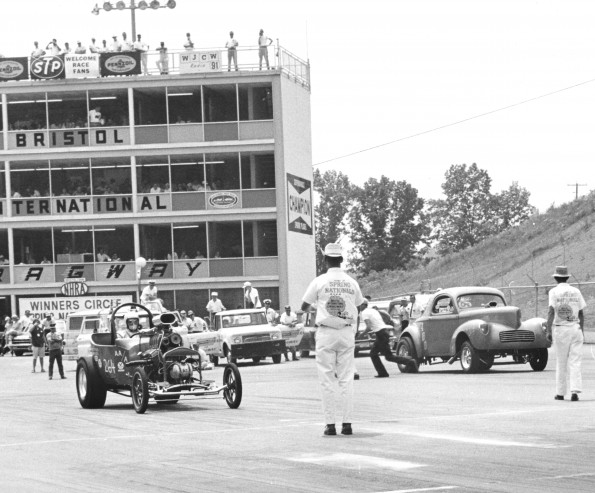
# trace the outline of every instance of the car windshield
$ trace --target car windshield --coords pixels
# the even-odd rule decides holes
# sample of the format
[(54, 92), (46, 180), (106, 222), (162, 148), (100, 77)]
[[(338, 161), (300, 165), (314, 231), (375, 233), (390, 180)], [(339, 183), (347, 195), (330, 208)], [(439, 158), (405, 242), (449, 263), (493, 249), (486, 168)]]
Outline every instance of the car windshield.
[(227, 315), (222, 317), (222, 328), (233, 327), (240, 327), (254, 325), (258, 325), (267, 324), (268, 322), (264, 313), (262, 312), (257, 312), (253, 313), (248, 313), (236, 315)]
[(500, 295), (488, 293), (479, 293), (475, 294), (469, 294), (457, 297), (457, 304), (460, 311), (486, 308), (507, 306), (504, 300)]

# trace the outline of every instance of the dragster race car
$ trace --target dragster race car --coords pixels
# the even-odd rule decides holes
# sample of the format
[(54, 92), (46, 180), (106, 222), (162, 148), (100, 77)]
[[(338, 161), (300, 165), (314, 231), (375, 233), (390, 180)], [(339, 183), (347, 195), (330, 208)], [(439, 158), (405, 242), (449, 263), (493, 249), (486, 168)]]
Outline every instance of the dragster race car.
[[(237, 366), (231, 362), (224, 366), (223, 383), (220, 387), (212, 380), (203, 379), (200, 352), (183, 346), (182, 336), (173, 329), (176, 320), (175, 313), (167, 312), (154, 316), (145, 306), (134, 303), (126, 303), (117, 307), (111, 315), (109, 324), (110, 332), (100, 332), (91, 334), (90, 355), (78, 359), (76, 373), (76, 383), (78, 398), (81, 406), (86, 409), (104, 407), (107, 391), (131, 397), (135, 411), (140, 414), (147, 410), (149, 399), (153, 399), (158, 403), (177, 403), (180, 398), (193, 397), (216, 398), (222, 395), (230, 408), (238, 408), (242, 398), (242, 380)], [(116, 322), (117, 313), (124, 308), (129, 309), (125, 315), (126, 330), (117, 331)], [(148, 327), (141, 329), (140, 318), (148, 319)]]

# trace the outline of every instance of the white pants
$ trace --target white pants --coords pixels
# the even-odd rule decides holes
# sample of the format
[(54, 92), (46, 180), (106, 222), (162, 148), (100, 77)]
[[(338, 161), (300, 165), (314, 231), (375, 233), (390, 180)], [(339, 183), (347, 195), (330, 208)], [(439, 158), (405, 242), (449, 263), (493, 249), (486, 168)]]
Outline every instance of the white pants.
[(342, 423), (351, 423), (351, 417), (353, 410), (354, 349), (355, 343), (353, 327), (347, 327), (340, 329), (336, 329), (325, 327), (319, 327), (316, 336), (316, 360), (319, 379), (322, 391), (322, 405), (326, 424), (335, 424), (336, 410), (340, 411), (342, 418)]
[(577, 393), (582, 391), (581, 363), (582, 355), (582, 348), (584, 337), (579, 325), (577, 324), (570, 326), (553, 326), (553, 344), (555, 348), (557, 357), (556, 368), (556, 391), (557, 395), (565, 395), (567, 391), (567, 381), (569, 378), (570, 384), (570, 393)]

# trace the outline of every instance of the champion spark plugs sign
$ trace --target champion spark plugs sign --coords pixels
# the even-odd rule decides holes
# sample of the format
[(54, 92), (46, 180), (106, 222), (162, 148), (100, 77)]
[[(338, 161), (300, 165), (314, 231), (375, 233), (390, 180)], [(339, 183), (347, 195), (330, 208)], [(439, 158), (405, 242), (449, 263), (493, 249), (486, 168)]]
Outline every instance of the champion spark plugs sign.
[(287, 189), (288, 211), (288, 229), (295, 232), (309, 235), (313, 235), (313, 217), (312, 196), (311, 181), (287, 173)]

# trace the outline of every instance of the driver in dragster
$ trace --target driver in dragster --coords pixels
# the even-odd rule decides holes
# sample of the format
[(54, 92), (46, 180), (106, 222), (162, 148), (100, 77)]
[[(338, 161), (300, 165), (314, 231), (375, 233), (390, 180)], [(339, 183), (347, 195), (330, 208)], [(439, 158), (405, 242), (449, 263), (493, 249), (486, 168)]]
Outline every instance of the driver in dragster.
[[(141, 326), (139, 314), (134, 311), (124, 314), (124, 319), (125, 327), (118, 331), (118, 336), (122, 338), (128, 338), (133, 337), (136, 333), (150, 332), (150, 329), (144, 328)], [(201, 369), (211, 369), (215, 366), (210, 361), (207, 355), (203, 349), (199, 347), (196, 348), (200, 356)], [(189, 346), (188, 341), (180, 334), (182, 338), (182, 346)], [(172, 330), (178, 334), (177, 327), (172, 327)]]

